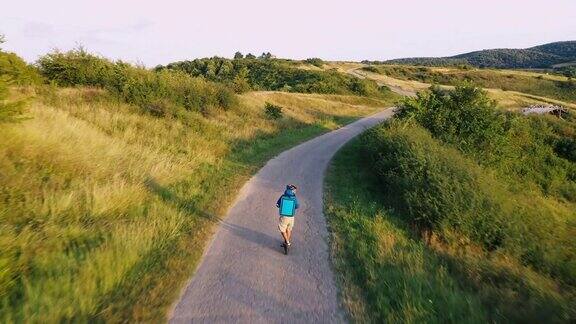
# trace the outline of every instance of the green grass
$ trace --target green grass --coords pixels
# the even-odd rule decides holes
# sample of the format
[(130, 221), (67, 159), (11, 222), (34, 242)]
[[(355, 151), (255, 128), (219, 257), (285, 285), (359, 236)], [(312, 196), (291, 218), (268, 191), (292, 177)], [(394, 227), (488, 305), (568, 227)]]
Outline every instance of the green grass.
[[(249, 93), (239, 96), (237, 105), (225, 110), (214, 108), (207, 113), (184, 109), (176, 116), (157, 117), (145, 112), (138, 106), (125, 103), (112, 93), (96, 88), (46, 88), (11, 88), (11, 98), (28, 98), (26, 118), (18, 123), (2, 124), (0, 142), (0, 322), (162, 322), (184, 283), (192, 274), (219, 217), (223, 215), (242, 184), (268, 159), (286, 148), (390, 104), (395, 98), (372, 100), (352, 96), (323, 96), (267, 92)], [(284, 118), (270, 121), (263, 112), (266, 101), (283, 107)]]
[(333, 161), (326, 180), (328, 192), (326, 203), (326, 214), (332, 236), (332, 243), (334, 260), (340, 281), (344, 303), (354, 322), (392, 323), (415, 322), (443, 323), (448, 322), (457, 322), (484, 323), (488, 317), (482, 308), (479, 298), (460, 288), (457, 281), (449, 274), (446, 263), (420, 240), (411, 233), (409, 228), (394, 211), (386, 206), (377, 192), (373, 177), (366, 171), (359, 145), (359, 140), (355, 140), (339, 152)]
[(537, 322), (567, 322), (574, 319), (574, 291), (537, 272), (504, 253), (486, 251), (455, 232), (449, 241), (434, 233), (426, 239), (418, 234), (406, 213), (406, 208), (398, 198), (403, 193), (392, 186), (383, 187), (372, 172), (359, 139), (344, 147), (336, 156), (328, 173), (326, 185), (328, 194), (324, 205), (331, 234), (333, 260), (341, 287), (344, 304), (354, 322), (370, 322), (409, 323), (426, 322), (434, 323)]
[(482, 89), (466, 86), (447, 91), (435, 88), (414, 98), (406, 98), (400, 103), (394, 120), (369, 130), (337, 156), (328, 178), (329, 197), (326, 203), (328, 221), (333, 232), (333, 251), (349, 310), (355, 320), (362, 322), (368, 319), (378, 322), (459, 322), (463, 321), (498, 322), (572, 322), (576, 317), (576, 262), (576, 242), (572, 239), (576, 233), (575, 192), (576, 163), (570, 151), (574, 146), (575, 121), (571, 115), (562, 120), (551, 116), (527, 116), (501, 112)]

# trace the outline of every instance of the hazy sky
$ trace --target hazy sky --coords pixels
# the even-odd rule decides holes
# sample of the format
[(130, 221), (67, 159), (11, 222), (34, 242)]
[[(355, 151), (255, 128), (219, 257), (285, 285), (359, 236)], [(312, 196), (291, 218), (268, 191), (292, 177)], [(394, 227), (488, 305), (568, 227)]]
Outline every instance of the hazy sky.
[(55, 48), (66, 50), (81, 44), (89, 50), (113, 59), (119, 58), (152, 66), (178, 60), (217, 55), (231, 57), (236, 50), (258, 54), (267, 50), (280, 57), (295, 58), (319, 57), (334, 60), (384, 59), (417, 56), (444, 56), (485, 48), (521, 48), (559, 40), (576, 40), (576, 0), (489, 0), (477, 1), (455, 0), (400, 0), (394, 1), (358, 0), (354, 1), (326, 0), (297, 0), (285, 1), (263, 0), (226, 1), (222, 0), (201, 1), (91, 0), (8, 0), (0, 6), (0, 33), (5, 34), (8, 41), (2, 48), (18, 53), (29, 61)]

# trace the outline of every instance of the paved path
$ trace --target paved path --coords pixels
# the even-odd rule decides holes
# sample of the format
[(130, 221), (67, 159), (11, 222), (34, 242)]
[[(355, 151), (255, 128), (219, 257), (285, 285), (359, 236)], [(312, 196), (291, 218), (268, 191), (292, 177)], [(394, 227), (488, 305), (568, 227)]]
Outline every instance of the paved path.
[[(339, 302), (329, 258), (328, 234), (323, 213), (323, 183), (325, 171), (332, 156), (350, 139), (392, 115), (392, 109), (388, 109), (311, 140), (284, 152), (270, 161), (252, 178), (242, 188), (237, 199), (220, 225), (202, 260), (200, 265), (173, 312), (170, 322), (175, 323), (212, 323), (216, 322), (269, 323), (336, 323), (345, 321), (345, 316)], [(293, 246), (288, 256), (283, 254), (280, 247), (281, 239), (277, 229), (278, 213), (274, 204), (288, 182), (299, 186), (298, 195), (301, 205), (295, 218), (295, 230), (292, 238)]]

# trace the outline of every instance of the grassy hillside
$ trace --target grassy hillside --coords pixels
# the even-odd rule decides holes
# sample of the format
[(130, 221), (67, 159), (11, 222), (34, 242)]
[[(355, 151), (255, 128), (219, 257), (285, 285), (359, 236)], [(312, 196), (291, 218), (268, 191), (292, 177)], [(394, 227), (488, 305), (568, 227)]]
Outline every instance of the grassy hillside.
[(483, 50), (447, 57), (433, 58), (435, 57), (409, 58), (396, 59), (381, 62), (387, 64), (419, 65), (430, 66), (445, 66), (468, 65), (479, 67), (504, 68), (552, 68), (553, 65), (576, 61), (576, 41), (564, 41), (551, 43), (524, 49), (491, 49)]
[[(172, 71), (154, 72), (75, 51), (67, 53), (54, 53), (40, 60), (40, 70), (52, 85), (19, 82), (13, 77), (2, 79), (0, 84), (10, 92), (0, 92), (0, 113), (9, 112), (11, 118), (1, 120), (0, 147), (0, 322), (162, 322), (167, 310), (195, 268), (207, 240), (239, 188), (265, 161), (281, 151), (304, 140), (335, 128), (390, 104), (396, 97), (374, 99), (355, 96), (256, 92), (234, 95), (222, 84)], [(274, 119), (264, 111), (266, 102), (282, 107), (280, 118)]]
[(324, 64), (320, 59), (311, 59), (304, 61), (304, 65), (298, 62), (278, 59), (270, 59), (240, 58), (232, 60), (216, 57), (171, 63), (166, 66), (158, 66), (157, 70), (172, 70), (183, 71), (193, 76), (201, 76), (213, 81), (229, 84), (239, 92), (251, 89), (256, 90), (278, 90), (290, 92), (334, 94), (351, 94), (365, 96), (386, 96), (387, 89), (379, 87), (376, 83), (370, 80), (364, 80), (352, 77), (346, 74), (318, 69)]
[(327, 184), (330, 194), (326, 202), (327, 217), (333, 233), (333, 250), (346, 304), (354, 320), (380, 322), (424, 321), (429, 322), (570, 322), (575, 319), (576, 249), (573, 239), (576, 229), (576, 159), (568, 154), (576, 141), (576, 120), (559, 120), (545, 116), (530, 118), (496, 112), (484, 94), (470, 88), (458, 88), (449, 94), (436, 91), (405, 102), (398, 120), (370, 131), (337, 156), (330, 171)]
[[(3, 126), (0, 150), (0, 162), (2, 166), (0, 212), (2, 216), (2, 321), (105, 320), (160, 320), (195, 266), (217, 217), (223, 213), (239, 187), (264, 161), (283, 149), (373, 111), (371, 107), (359, 108), (355, 98), (346, 97), (329, 99), (280, 93), (250, 93), (240, 97), (240, 106), (208, 118), (195, 112), (181, 119), (161, 119), (141, 114), (137, 107), (115, 102), (106, 91), (89, 88), (55, 90), (48, 94), (38, 94), (28, 107), (30, 120)], [(264, 102), (283, 105), (286, 117), (278, 121), (268, 120), (263, 113)]]
[(455, 86), (466, 82), (470, 82), (480, 87), (501, 89), (507, 91), (515, 91), (569, 102), (576, 103), (576, 81), (561, 76), (549, 75), (519, 71), (479, 69), (437, 68), (390, 65), (373, 66), (365, 67), (367, 71), (383, 74), (390, 77), (405, 80), (412, 80), (430, 84), (438, 84)]
[[(353, 73), (374, 80), (380, 84), (385, 85), (393, 91), (405, 96), (415, 96), (417, 92), (430, 88), (432, 84), (416, 80), (411, 80), (408, 78), (392, 77), (383, 73), (379, 73), (377, 67), (358, 64), (342, 64), (337, 68), (346, 71), (353, 71)], [(576, 103), (572, 103), (555, 99), (509, 90), (505, 91), (501, 89), (493, 88), (485, 88), (490, 98), (496, 101), (499, 109), (509, 111), (517, 111), (522, 108), (532, 105), (544, 105), (551, 104), (563, 106), (567, 108), (576, 109)], [(489, 70), (496, 73), (509, 74), (532, 77), (540, 77), (547, 80), (568, 80), (566, 77), (518, 70)], [(431, 68), (432, 71), (442, 73), (451, 73), (452, 68)], [(453, 89), (455, 86), (447, 85), (438, 85), (444, 89)]]

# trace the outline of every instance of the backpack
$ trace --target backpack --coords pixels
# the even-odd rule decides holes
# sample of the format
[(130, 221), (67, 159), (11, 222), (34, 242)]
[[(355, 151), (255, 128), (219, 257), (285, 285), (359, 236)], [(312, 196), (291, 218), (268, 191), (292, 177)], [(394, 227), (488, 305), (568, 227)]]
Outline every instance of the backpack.
[(279, 211), (281, 216), (286, 216), (290, 217), (295, 215), (296, 204), (296, 200), (295, 197), (283, 195), (280, 199), (280, 204)]

